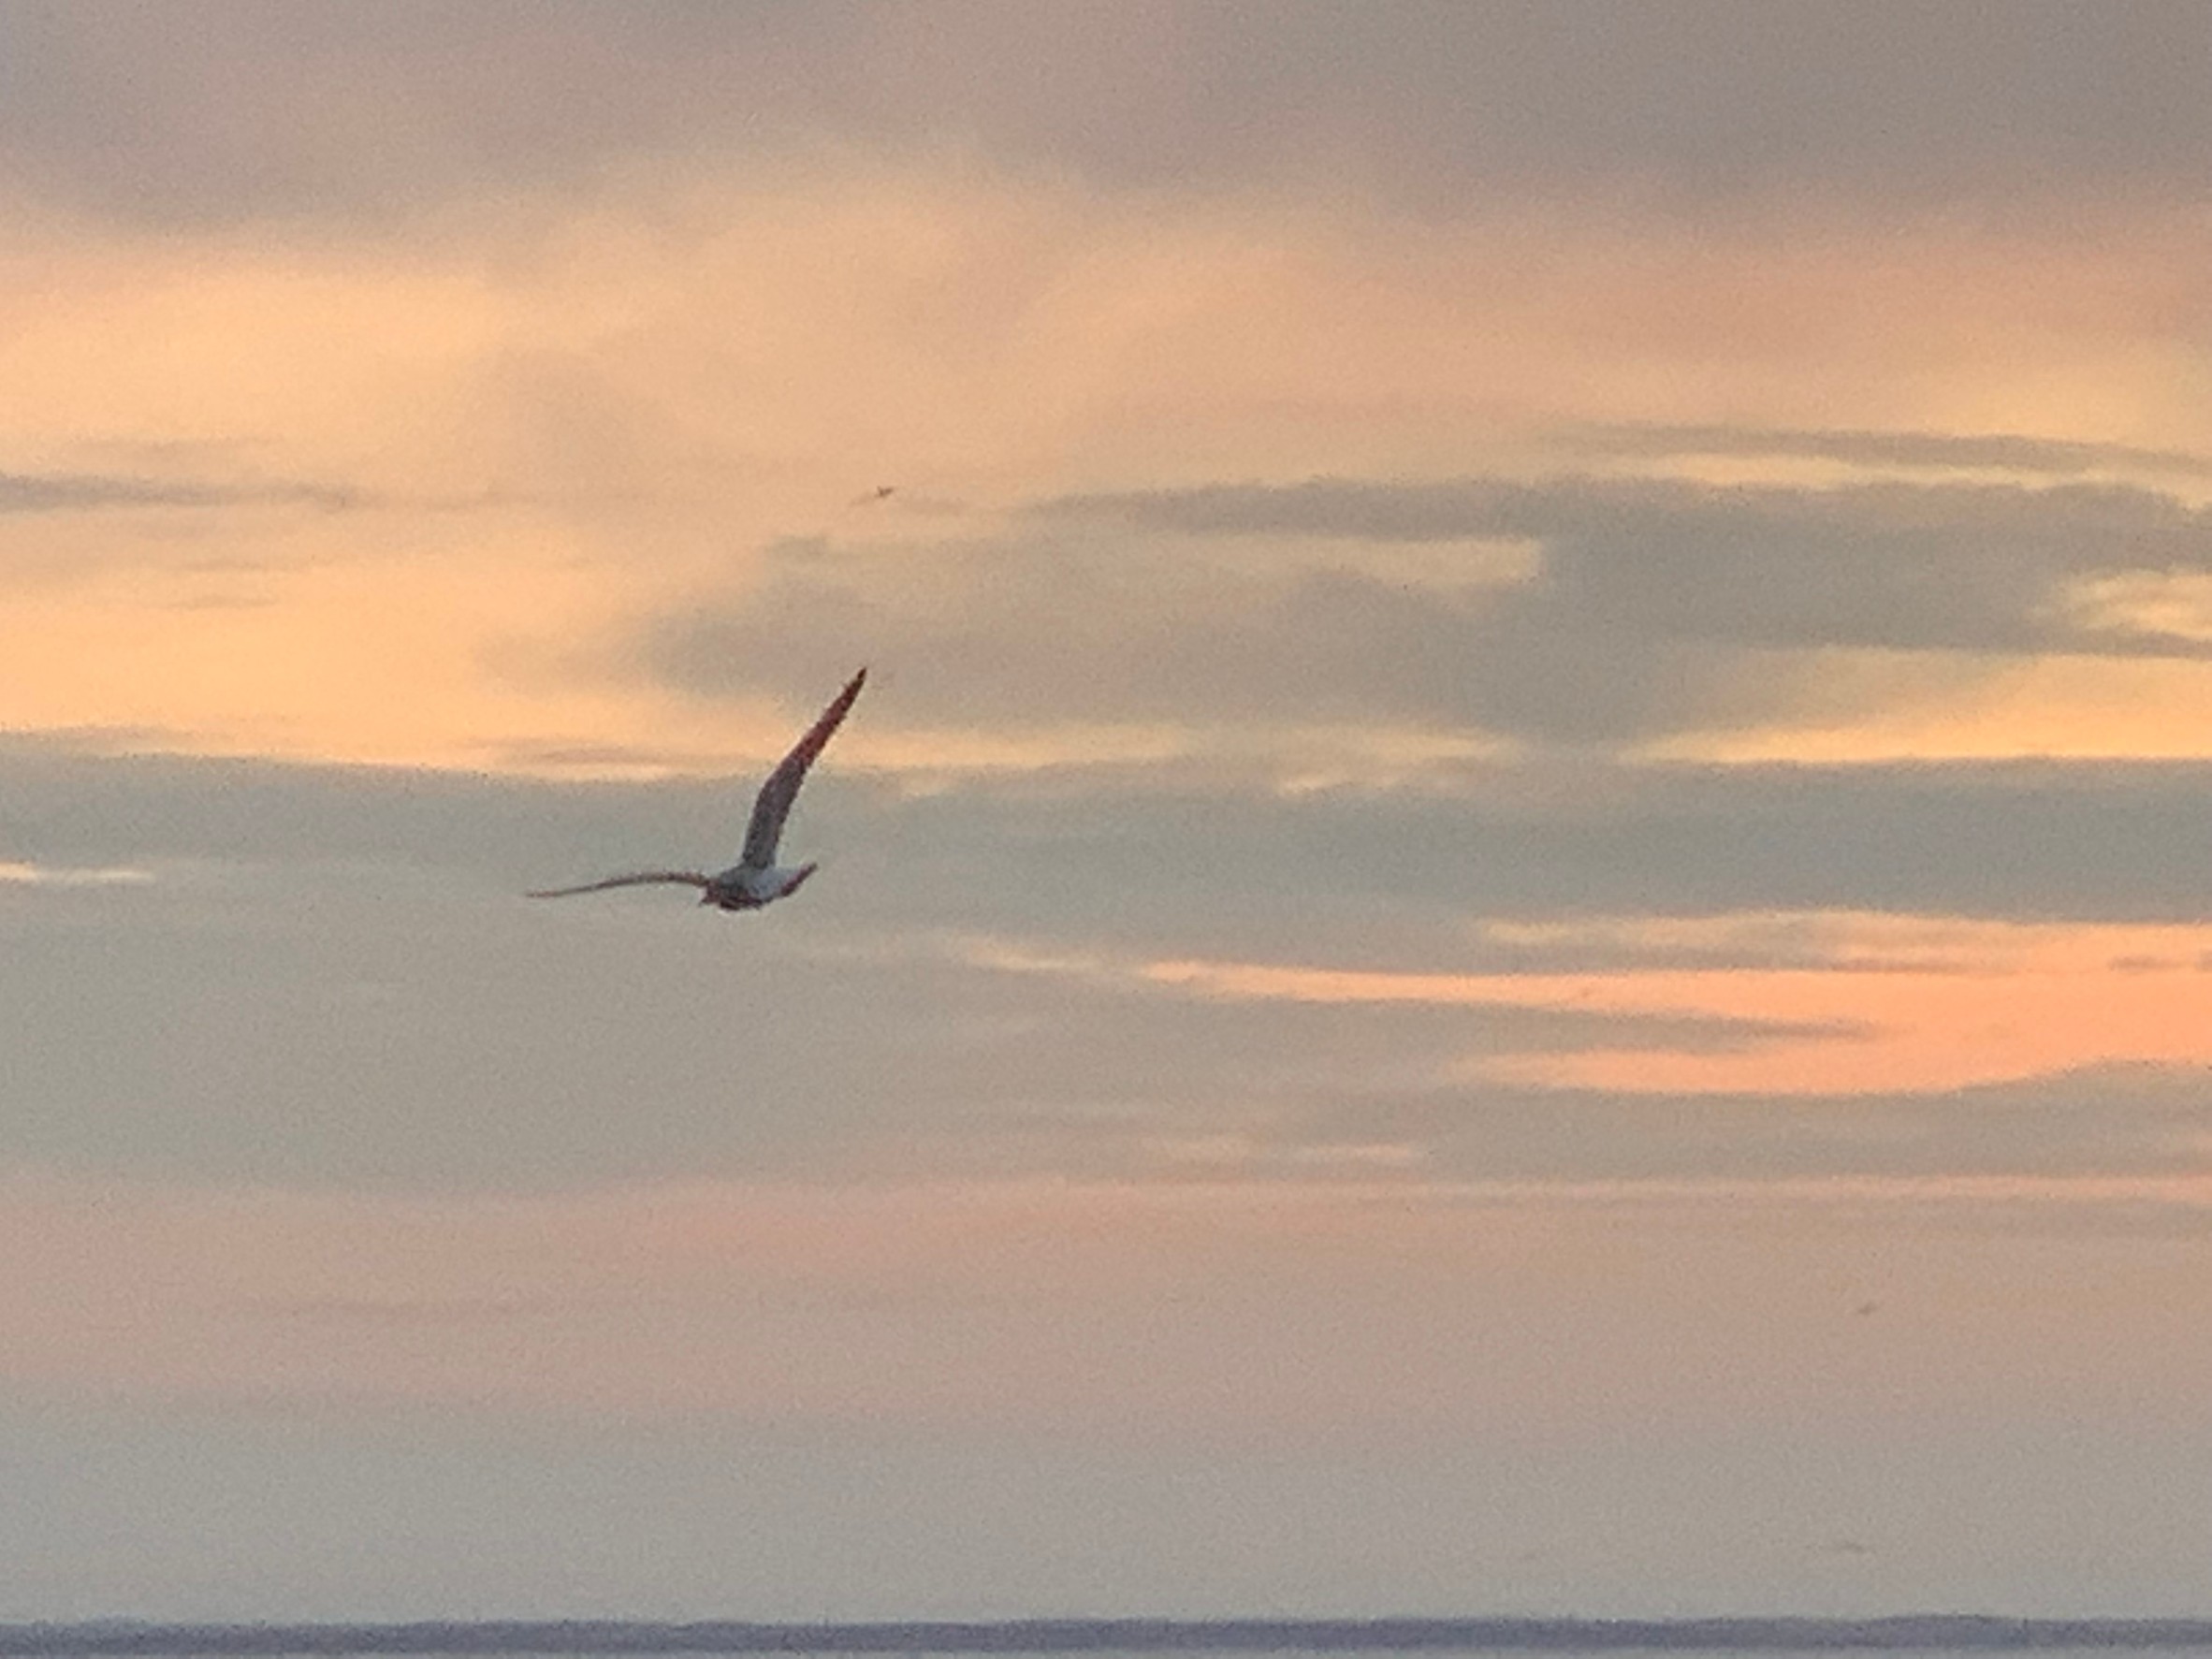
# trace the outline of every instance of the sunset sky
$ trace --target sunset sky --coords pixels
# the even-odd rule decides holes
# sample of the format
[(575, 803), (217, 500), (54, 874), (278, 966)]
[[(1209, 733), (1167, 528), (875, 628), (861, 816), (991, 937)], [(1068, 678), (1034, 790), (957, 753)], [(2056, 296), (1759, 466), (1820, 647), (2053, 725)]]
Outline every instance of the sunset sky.
[[(2212, 9), (2195, 0), (737, 1), (0, 0), (0, 1618), (2212, 1612)], [(726, 917), (654, 888), (533, 906), (523, 890), (641, 866), (730, 863), (758, 775), (861, 663), (869, 686), (801, 799), (785, 851), (823, 869), (790, 904)]]

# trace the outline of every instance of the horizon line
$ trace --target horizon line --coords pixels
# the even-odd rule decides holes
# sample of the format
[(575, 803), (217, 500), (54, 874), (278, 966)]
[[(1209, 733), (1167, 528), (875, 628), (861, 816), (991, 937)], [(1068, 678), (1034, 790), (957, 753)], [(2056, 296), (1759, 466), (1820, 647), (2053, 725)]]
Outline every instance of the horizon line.
[(1365, 1618), (1142, 1617), (803, 1621), (594, 1619), (457, 1619), (209, 1622), (122, 1618), (0, 1623), (0, 1656), (431, 1653), (653, 1653), (1250, 1652), (1680, 1650), (1919, 1652), (1950, 1649), (2006, 1652), (2087, 1647), (2136, 1651), (2212, 1648), (2212, 1616), (2032, 1617), (1965, 1613), (1910, 1613), (1879, 1616), (1739, 1615), (1674, 1618), (1381, 1616)]

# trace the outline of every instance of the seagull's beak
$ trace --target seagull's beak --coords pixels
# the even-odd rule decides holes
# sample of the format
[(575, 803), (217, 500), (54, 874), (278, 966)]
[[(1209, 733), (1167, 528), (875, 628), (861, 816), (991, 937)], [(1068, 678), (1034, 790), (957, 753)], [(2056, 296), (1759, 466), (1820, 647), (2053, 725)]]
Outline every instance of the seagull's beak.
[(795, 869), (787, 885), (783, 888), (781, 896), (788, 896), (794, 893), (818, 868), (818, 863), (810, 862)]

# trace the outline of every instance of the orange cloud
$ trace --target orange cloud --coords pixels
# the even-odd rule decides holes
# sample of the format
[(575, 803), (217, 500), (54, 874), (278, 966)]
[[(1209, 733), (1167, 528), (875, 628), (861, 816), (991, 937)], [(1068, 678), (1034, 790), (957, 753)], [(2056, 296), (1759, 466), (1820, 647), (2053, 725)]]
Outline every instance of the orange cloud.
[(2192, 660), (2063, 655), (1998, 658), (1927, 653), (1833, 652), (1815, 672), (1814, 686), (1824, 677), (1897, 690), (1877, 710), (1833, 720), (1777, 720), (1746, 730), (1670, 737), (1645, 747), (1646, 757), (1657, 761), (1848, 764), (1900, 761), (2003, 759), (2198, 759), (2212, 757), (2212, 731), (2201, 715), (2212, 692), (2212, 662)]
[[(1483, 974), (1418, 973), (1168, 960), (1128, 967), (1130, 977), (1203, 997), (1323, 1003), (1400, 1003), (1708, 1017), (1841, 1027), (1836, 1035), (1757, 1040), (1736, 1051), (1616, 1050), (1468, 1057), (1469, 1073), (1636, 1092), (1739, 1092), (1783, 1095), (1939, 1090), (2114, 1063), (2212, 1064), (2212, 927), (2025, 925), (1829, 917), (1832, 962), (1812, 967), (1621, 969), (1602, 972)], [(1622, 938), (1666, 945), (1724, 928), (1623, 924)], [(1008, 954), (1005, 965), (1057, 969)]]
[[(1754, 217), (1715, 225), (1562, 205), (1422, 224), (1257, 200), (1128, 198), (950, 169), (851, 167), (665, 180), (632, 197), (515, 205), (410, 242), (233, 232), (134, 240), (23, 214), (0, 262), (0, 471), (99, 473), (358, 491), (373, 512), (259, 506), (13, 516), (0, 526), (0, 629), (17, 643), (0, 674), (0, 726), (19, 730), (133, 726), (163, 747), (460, 766), (512, 765), (532, 749), (654, 749), (683, 764), (770, 752), (779, 711), (735, 720), (656, 689), (514, 672), (517, 662), (585, 662), (625, 625), (742, 580), (757, 548), (780, 536), (915, 534), (919, 520), (852, 520), (854, 489), (888, 481), (953, 507), (971, 530), (1019, 500), (1091, 488), (1328, 473), (1412, 478), (1559, 465), (1546, 435), (1565, 423), (1663, 421), (2016, 431), (2150, 446), (2212, 448), (2201, 396), (2202, 226), (2114, 214), (2102, 236), (2055, 246), (2001, 231)], [(2048, 663), (1838, 730), (1785, 730), (1699, 747), (1700, 754), (2203, 753), (2190, 718), (2205, 689), (2190, 665)], [(990, 749), (993, 733), (910, 734), (889, 765)], [(1375, 556), (1377, 575), (1419, 580), (1403, 549)]]

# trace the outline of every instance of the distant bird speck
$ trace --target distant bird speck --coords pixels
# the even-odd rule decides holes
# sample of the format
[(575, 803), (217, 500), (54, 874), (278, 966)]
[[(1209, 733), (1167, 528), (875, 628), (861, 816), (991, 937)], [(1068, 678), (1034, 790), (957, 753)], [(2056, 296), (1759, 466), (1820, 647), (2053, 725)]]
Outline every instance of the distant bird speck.
[(730, 911), (754, 910), (792, 895), (819, 867), (813, 861), (792, 868), (776, 866), (775, 859), (782, 828), (808, 771), (847, 715), (866, 681), (865, 667), (855, 675), (769, 776), (757, 795), (739, 863), (712, 875), (698, 871), (653, 870), (617, 876), (572, 887), (530, 892), (531, 898), (553, 898), (635, 884), (670, 883), (696, 886), (702, 892), (701, 903)]
[(871, 490), (855, 499), (853, 505), (864, 505), (887, 500), (896, 492), (897, 486), (886, 484), (878, 486)]

